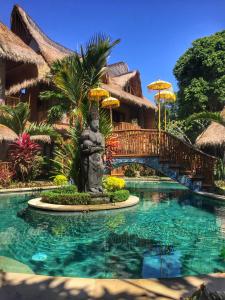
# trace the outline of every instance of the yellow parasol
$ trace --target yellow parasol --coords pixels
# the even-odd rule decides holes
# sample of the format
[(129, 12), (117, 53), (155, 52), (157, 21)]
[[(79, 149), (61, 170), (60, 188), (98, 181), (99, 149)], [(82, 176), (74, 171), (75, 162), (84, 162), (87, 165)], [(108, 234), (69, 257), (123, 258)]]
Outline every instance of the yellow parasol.
[(111, 97), (109, 97), (105, 99), (102, 102), (102, 108), (109, 108), (110, 110), (110, 115), (111, 125), (113, 121), (112, 118), (112, 108), (116, 108), (120, 106), (120, 101), (118, 99)]
[(96, 88), (94, 88), (89, 91), (88, 96), (89, 100), (94, 101), (99, 101), (104, 98), (109, 97), (109, 92), (106, 90), (102, 88), (98, 87)]
[[(170, 102), (171, 103), (176, 101), (176, 96), (173, 92), (169, 91), (167, 91), (163, 90), (163, 91), (157, 93), (154, 97), (156, 101), (164, 100), (165, 104), (166, 103)], [(165, 116), (164, 114), (165, 129), (166, 131), (167, 121), (166, 106), (164, 112)]]
[(147, 89), (154, 90), (158, 90), (159, 95), (158, 108), (158, 116), (159, 114), (158, 127), (160, 133), (161, 130), (161, 116), (160, 99), (160, 93), (161, 95), (160, 91), (163, 90), (170, 88), (172, 86), (171, 83), (161, 80), (157, 80), (157, 81), (150, 83), (147, 87), (149, 88)]
[(158, 81), (155, 81), (151, 83), (147, 86), (149, 88), (147, 89), (154, 90), (158, 90), (158, 91), (170, 88), (171, 87), (171, 83), (161, 80), (156, 80)]

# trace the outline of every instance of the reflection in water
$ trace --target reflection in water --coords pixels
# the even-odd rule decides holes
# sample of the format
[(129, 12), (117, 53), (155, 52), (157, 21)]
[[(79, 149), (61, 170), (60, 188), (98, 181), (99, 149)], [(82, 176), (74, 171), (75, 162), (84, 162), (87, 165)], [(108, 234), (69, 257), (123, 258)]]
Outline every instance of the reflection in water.
[(143, 199), (137, 206), (122, 210), (88, 213), (61, 214), (47, 213), (28, 208), (26, 202), (29, 197), (8, 198), (0, 202), (0, 208), (3, 216), (0, 220), (0, 256), (5, 256), (13, 258), (28, 265), (34, 272), (39, 274), (102, 278), (127, 278), (170, 277), (217, 272), (225, 270), (225, 242), (224, 231), (225, 209), (223, 204), (193, 194), (185, 190), (178, 190), (154, 186), (154, 189), (145, 188), (130, 190)]

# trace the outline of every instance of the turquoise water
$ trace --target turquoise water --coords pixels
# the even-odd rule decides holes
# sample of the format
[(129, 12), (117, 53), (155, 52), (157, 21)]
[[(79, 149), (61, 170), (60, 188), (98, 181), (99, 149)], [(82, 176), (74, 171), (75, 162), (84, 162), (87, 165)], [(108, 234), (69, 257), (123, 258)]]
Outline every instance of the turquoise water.
[(131, 182), (130, 189), (132, 193), (140, 196), (141, 200), (137, 206), (122, 210), (88, 213), (64, 214), (48, 214), (27, 207), (27, 201), (33, 195), (8, 195), (0, 196), (0, 256), (12, 258), (27, 265), (37, 274), (100, 278), (146, 278), (175, 277), (225, 271), (225, 204), (195, 195), (182, 188), (181, 186), (169, 183), (164, 184), (152, 183), (137, 184)]

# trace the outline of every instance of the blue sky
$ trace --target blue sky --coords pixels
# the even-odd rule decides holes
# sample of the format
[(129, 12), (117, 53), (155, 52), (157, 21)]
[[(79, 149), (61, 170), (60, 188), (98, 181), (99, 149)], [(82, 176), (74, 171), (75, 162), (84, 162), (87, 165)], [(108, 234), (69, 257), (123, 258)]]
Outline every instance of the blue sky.
[(17, 3), (23, 7), (32, 18), (36, 21), (46, 34), (54, 40), (72, 49), (78, 49), (78, 45), (86, 42), (94, 33), (103, 32), (109, 35), (114, 39), (121, 38), (121, 43), (114, 49), (109, 62), (112, 63), (119, 61), (123, 61), (127, 62), (130, 69), (138, 69), (141, 73), (143, 89), (144, 94), (151, 99), (153, 95), (148, 93), (146, 86), (149, 83), (160, 78), (172, 82), (176, 91), (176, 82), (172, 70), (178, 58), (190, 47), (193, 40), (200, 37), (206, 36), (225, 29), (225, 0), (163, 0), (159, 1), (145, 0), (107, 0), (109, 1), (100, 0), (17, 0), (17, 2), (10, 0), (0, 0), (1, 7), (0, 16), (0, 20), (8, 26), (10, 22), (10, 13), (14, 4)]

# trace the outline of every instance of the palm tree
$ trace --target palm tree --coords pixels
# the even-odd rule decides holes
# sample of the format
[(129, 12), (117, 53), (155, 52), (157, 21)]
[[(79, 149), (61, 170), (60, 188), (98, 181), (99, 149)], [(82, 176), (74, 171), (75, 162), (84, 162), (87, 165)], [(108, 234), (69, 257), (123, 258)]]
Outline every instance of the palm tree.
[[(99, 86), (106, 71), (107, 60), (113, 47), (120, 42), (117, 40), (113, 42), (108, 38), (102, 35), (96, 35), (87, 43), (86, 47), (80, 47), (80, 54), (76, 53), (64, 59), (53, 64), (49, 76), (55, 88), (53, 91), (46, 91), (41, 94), (42, 99), (58, 99), (58, 104), (50, 109), (49, 114), (49, 121), (54, 122), (62, 117), (62, 114), (66, 112), (70, 114), (70, 121), (71, 127), (70, 134), (73, 145), (74, 153), (70, 161), (71, 161), (70, 175), (79, 186), (80, 172), (81, 168), (80, 163), (79, 139), (81, 134), (87, 123), (87, 117), (90, 106), (88, 98), (88, 93), (90, 89)], [(112, 129), (110, 125), (110, 121), (106, 113), (100, 110), (100, 130), (105, 136), (109, 135)], [(57, 166), (60, 166), (59, 160), (61, 162), (66, 155), (65, 150), (69, 147), (62, 147), (57, 149), (55, 161)], [(68, 154), (71, 158), (71, 147), (68, 151)], [(61, 156), (61, 160), (57, 159)]]
[(193, 114), (189, 117), (186, 120), (187, 123), (191, 123), (192, 121), (199, 120), (203, 120), (212, 121), (224, 126), (225, 126), (225, 119), (221, 112), (201, 112), (199, 113), (195, 113)]
[(49, 120), (51, 123), (61, 119), (64, 112), (69, 112), (71, 116), (71, 120), (75, 119), (81, 121), (85, 116), (85, 112), (88, 108), (88, 98), (87, 96), (90, 89), (99, 85), (106, 71), (107, 59), (110, 54), (113, 47), (120, 42), (118, 40), (111, 42), (110, 38), (106, 37), (103, 35), (96, 35), (87, 43), (86, 47), (80, 47), (80, 54), (76, 53), (60, 61), (56, 61), (52, 66), (49, 76), (53, 84), (55, 89), (47, 91), (41, 93), (40, 97), (44, 100), (49, 99), (58, 99), (58, 104), (53, 106), (49, 111)]
[(19, 102), (15, 107), (13, 107), (6, 105), (0, 105), (0, 124), (4, 125), (11, 129), (17, 134), (27, 133), (31, 135), (47, 135), (54, 136), (57, 134), (56, 133), (52, 126), (48, 124), (44, 123), (30, 123), (28, 122), (30, 115), (30, 109), (28, 103)]

